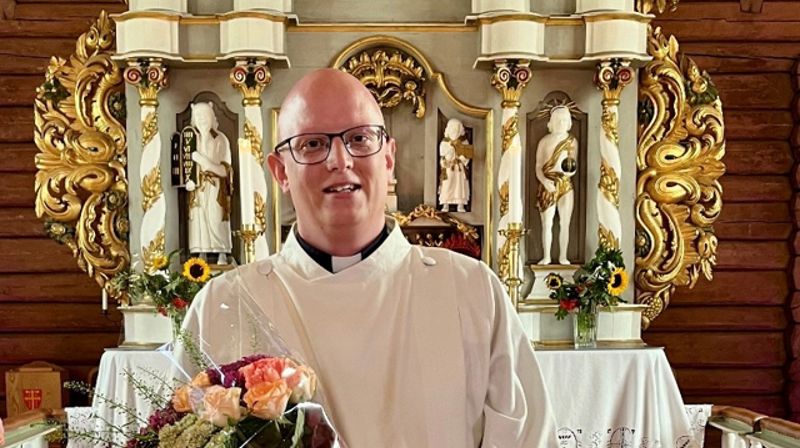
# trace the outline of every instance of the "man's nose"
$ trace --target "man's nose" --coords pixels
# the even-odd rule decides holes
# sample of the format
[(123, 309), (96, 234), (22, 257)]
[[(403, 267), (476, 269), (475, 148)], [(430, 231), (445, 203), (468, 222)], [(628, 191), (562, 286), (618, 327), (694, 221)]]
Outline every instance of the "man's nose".
[(353, 161), (351, 156), (347, 150), (343, 141), (341, 138), (333, 138), (331, 142), (331, 151), (327, 160), (327, 164), (329, 169), (343, 170), (352, 168), (353, 164)]

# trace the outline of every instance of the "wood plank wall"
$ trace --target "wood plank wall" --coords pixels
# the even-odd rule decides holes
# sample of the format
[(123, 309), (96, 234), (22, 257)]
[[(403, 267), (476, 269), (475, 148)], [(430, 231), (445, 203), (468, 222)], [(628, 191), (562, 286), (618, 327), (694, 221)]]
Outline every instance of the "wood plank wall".
[(51, 240), (44, 234), (42, 224), (34, 215), (34, 156), (37, 151), (33, 141), (33, 101), (35, 87), (42, 82), (51, 55), (67, 57), (75, 51), (75, 40), (104, 9), (118, 13), (126, 8), (120, 0), (86, 2), (63, 0), (0, 0), (0, 250), (3, 260), (0, 264), (0, 415), (6, 416), (4, 373), (10, 368), (35, 360), (44, 360), (66, 367), (71, 378), (85, 380), (90, 370), (97, 365), (103, 348), (117, 346), (120, 316), (116, 313), (104, 318), (100, 311), (100, 290), (86, 274), (80, 272), (69, 250)]
[[(681, 291), (646, 336), (648, 343), (665, 346), (687, 401), (738, 405), (776, 416), (798, 415), (800, 409), (788, 407), (789, 315), (788, 301), (796, 288), (791, 276), (796, 252), (793, 242), (800, 201), (792, 202), (798, 184), (794, 172), (794, 155), (790, 141), (793, 129), (792, 69), (800, 53), (800, 1), (682, 1), (678, 11), (664, 15), (656, 22), (681, 41), (681, 49), (712, 74), (724, 101), (728, 141), (726, 161), (728, 172), (723, 179), (725, 205), (717, 229), (720, 240), (718, 266), (714, 282), (701, 281), (693, 291)], [(73, 52), (75, 39), (102, 8), (117, 13), (125, 8), (118, 0), (75, 1), (65, 0), (0, 0), (0, 252), (6, 259), (0, 265), (0, 371), (38, 358), (67, 366), (73, 378), (84, 378), (104, 348), (118, 344), (118, 315), (108, 319), (99, 315), (99, 289), (79, 270), (67, 250), (48, 240), (33, 212), (34, 158), (32, 104), (35, 86), (41, 83), (50, 54), (66, 57)], [(0, 376), (0, 415), (5, 412), (3, 381)], [(800, 364), (791, 369), (800, 380)], [(800, 403), (800, 389), (793, 392)]]
[(726, 174), (722, 179), (724, 206), (716, 228), (719, 239), (718, 265), (713, 282), (701, 281), (693, 291), (682, 290), (674, 298), (669, 308), (645, 335), (647, 343), (665, 346), (687, 403), (707, 403), (737, 405), (779, 417), (800, 416), (800, 396), (791, 408), (788, 398), (789, 327), (792, 320), (788, 305), (798, 282), (792, 278), (796, 251), (793, 246), (797, 221), (797, 208), (792, 198), (797, 186), (793, 138), (794, 118), (797, 112), (792, 81), (795, 63), (800, 53), (800, 1), (698, 1), (682, 0), (676, 12), (663, 15), (656, 21), (666, 32), (679, 38), (681, 49), (712, 75), (723, 100), (727, 134)]

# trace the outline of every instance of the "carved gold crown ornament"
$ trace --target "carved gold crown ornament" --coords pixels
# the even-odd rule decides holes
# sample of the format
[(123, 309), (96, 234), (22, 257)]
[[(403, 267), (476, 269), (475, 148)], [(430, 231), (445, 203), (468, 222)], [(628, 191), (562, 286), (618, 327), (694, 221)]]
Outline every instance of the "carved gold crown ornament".
[(396, 48), (373, 48), (350, 58), (341, 65), (340, 69), (358, 78), (370, 91), (375, 97), (382, 108), (394, 108), (404, 100), (412, 103), (414, 115), (418, 118), (422, 118), (426, 112), (425, 91), (424, 84), (426, 80), (425, 72), (421, 64), (412, 56), (407, 54)]
[(124, 86), (122, 73), (110, 57), (114, 53), (115, 29), (107, 14), (103, 13), (77, 41), (75, 53), (68, 60), (52, 57), (43, 83), (37, 90), (34, 102), (35, 143), (40, 152), (36, 155), (35, 210), (38, 217), (43, 218), (49, 236), (70, 248), (79, 266), (103, 286), (113, 276), (128, 266), (130, 258), (127, 242), (129, 226), (127, 211), (128, 195), (126, 148)]
[(722, 104), (712, 81), (706, 72), (701, 72), (691, 59), (680, 55), (677, 39), (663, 35), (661, 28), (654, 28), (648, 40), (648, 51), (654, 58), (641, 70), (639, 96), (639, 140), (637, 153), (636, 248), (636, 268), (637, 302), (648, 305), (648, 309), (642, 314), (645, 327), (665, 309), (676, 286), (694, 286), (701, 274), (711, 281), (713, 267), (716, 263), (717, 241), (712, 226), (719, 216), (722, 204), (722, 189), (718, 179), (726, 172), (722, 160), (725, 150)]

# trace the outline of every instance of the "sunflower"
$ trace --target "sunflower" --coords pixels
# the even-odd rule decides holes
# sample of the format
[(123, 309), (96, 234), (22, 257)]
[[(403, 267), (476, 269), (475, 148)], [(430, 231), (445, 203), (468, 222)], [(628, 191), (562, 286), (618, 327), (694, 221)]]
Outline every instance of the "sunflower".
[(151, 262), (151, 271), (156, 271), (161, 269), (167, 266), (169, 262), (169, 258), (164, 254), (154, 256)]
[(194, 257), (189, 259), (184, 263), (182, 275), (189, 280), (198, 283), (204, 283), (209, 279), (211, 271), (209, 265), (201, 258)]
[(624, 292), (628, 285), (629, 279), (627, 272), (622, 268), (618, 267), (613, 270), (608, 282), (607, 289), (609, 293), (614, 296), (618, 296)]
[(561, 287), (563, 282), (563, 278), (558, 274), (554, 273), (551, 273), (546, 276), (545, 280), (545, 284), (548, 289), (552, 290), (556, 290)]

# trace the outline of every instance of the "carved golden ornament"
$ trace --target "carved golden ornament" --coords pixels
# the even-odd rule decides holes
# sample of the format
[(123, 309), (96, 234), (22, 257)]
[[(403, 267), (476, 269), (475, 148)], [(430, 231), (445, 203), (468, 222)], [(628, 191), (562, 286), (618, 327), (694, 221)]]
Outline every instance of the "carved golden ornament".
[(158, 107), (158, 94), (162, 89), (166, 87), (168, 82), (167, 67), (163, 65), (159, 59), (153, 58), (128, 61), (128, 66), (124, 72), (125, 81), (137, 88), (139, 95), (139, 105), (143, 107)]
[(620, 245), (618, 238), (611, 231), (601, 224), (599, 224), (598, 234), (599, 240), (599, 245), (606, 248), (613, 249), (619, 249)]
[(79, 267), (102, 285), (129, 265), (130, 257), (126, 242), (129, 228), (127, 210), (128, 186), (126, 176), (126, 138), (124, 122), (124, 87), (122, 73), (110, 57), (114, 53), (115, 29), (107, 14), (103, 11), (87, 32), (78, 38), (75, 52), (68, 61), (55, 57), (51, 59), (43, 84), (37, 88), (34, 104), (34, 139), (39, 152), (36, 156), (35, 209), (37, 216), (44, 219), (48, 236), (70, 247)]
[(619, 98), (622, 91), (634, 78), (634, 74), (633, 70), (630, 66), (630, 61), (619, 59), (611, 59), (600, 62), (595, 73), (595, 85), (603, 92), (603, 100), (602, 102), (604, 110), (607, 106), (619, 104)]
[(721, 101), (708, 74), (699, 70), (692, 60), (678, 54), (679, 48), (676, 38), (665, 36), (659, 27), (649, 33), (648, 52), (654, 59), (642, 69), (639, 93), (639, 140), (637, 152), (636, 249), (637, 253), (635, 276), (638, 302), (650, 306), (642, 315), (645, 328), (669, 304), (669, 300), (677, 285), (693, 287), (701, 274), (711, 280), (716, 262), (717, 240), (712, 227), (719, 216), (722, 204), (722, 189), (718, 179), (726, 172), (722, 159), (725, 153), (724, 124)]
[(142, 179), (141, 186), (142, 196), (142, 209), (145, 213), (150, 210), (155, 203), (162, 195), (161, 171), (159, 166), (154, 166)]
[(366, 86), (377, 100), (381, 108), (394, 108), (404, 100), (412, 103), (414, 115), (418, 118), (422, 118), (426, 111), (425, 93), (424, 85), (426, 78), (423, 66), (411, 55), (396, 49), (374, 48), (349, 58), (338, 68), (358, 78), (362, 84)]
[(146, 272), (150, 272), (153, 268), (158, 258), (165, 255), (165, 234), (163, 229), (159, 229), (154, 239), (149, 242), (147, 246), (142, 246), (142, 260), (144, 264), (144, 268)]
[(499, 278), (504, 281), (509, 277), (510, 271), (509, 257), (511, 246), (510, 240), (506, 239), (503, 244), (499, 251), (498, 256), (498, 271), (497, 273)]
[(255, 59), (238, 60), (236, 65), (232, 68), (229, 75), (232, 86), (241, 92), (243, 98), (242, 102), (243, 106), (261, 106), (262, 102), (261, 95), (264, 89), (270, 84), (272, 79), (270, 69), (266, 60)]
[(244, 130), (244, 137), (250, 142), (250, 151), (258, 162), (258, 166), (263, 170), (265, 159), (264, 152), (262, 146), (262, 139), (257, 129), (249, 120), (245, 119)]
[(406, 215), (398, 211), (390, 214), (398, 223), (401, 227), (405, 227), (414, 221), (421, 218), (425, 218), (433, 220), (455, 227), (460, 234), (474, 242), (478, 241), (478, 233), (476, 228), (470, 225), (465, 223), (446, 212), (437, 211), (433, 206), (422, 204), (416, 207), (412, 212)]
[(601, 115), (601, 125), (605, 135), (608, 140), (614, 143), (614, 145), (618, 147), (619, 143), (618, 120), (617, 114), (609, 107), (603, 107)]
[(524, 89), (532, 77), (532, 72), (530, 68), (530, 61), (526, 60), (511, 60), (507, 61), (497, 61), (494, 66), (494, 71), (491, 80), (491, 85), (497, 89), (502, 94), (503, 100), (501, 104), (503, 108), (517, 107), (521, 106), (519, 100)]
[(148, 113), (145, 119), (141, 124), (142, 132), (142, 145), (143, 147), (150, 143), (155, 136), (158, 132), (158, 116), (157, 111), (153, 111)]
[(636, 0), (636, 11), (645, 14), (657, 13), (660, 14), (666, 11), (666, 10), (673, 11), (677, 8), (680, 0)]
[(266, 218), (266, 203), (265, 199), (260, 192), (254, 192), (254, 211), (257, 228), (261, 230), (262, 232), (266, 232), (266, 225), (267, 227)]
[(609, 202), (614, 205), (615, 208), (619, 208), (619, 190), (620, 182), (616, 173), (612, 167), (608, 166), (605, 160), (601, 160), (601, 170), (599, 185), (600, 190)]
[(500, 215), (503, 216), (508, 213), (509, 205), (509, 183), (505, 182), (500, 188), (498, 193), (500, 201)]
[(502, 152), (505, 153), (510, 147), (513, 139), (518, 133), (518, 115), (514, 114), (503, 124), (502, 129)]

